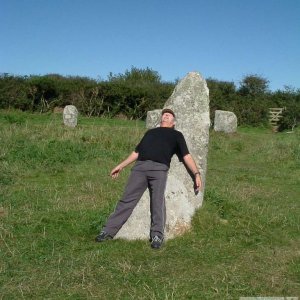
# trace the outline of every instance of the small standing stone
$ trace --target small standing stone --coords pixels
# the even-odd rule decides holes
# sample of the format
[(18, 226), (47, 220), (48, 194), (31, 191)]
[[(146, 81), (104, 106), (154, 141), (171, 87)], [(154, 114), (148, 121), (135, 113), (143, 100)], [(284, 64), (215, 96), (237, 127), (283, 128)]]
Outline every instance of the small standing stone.
[(72, 105), (66, 105), (63, 111), (63, 117), (64, 125), (71, 127), (73, 127), (73, 128), (77, 126), (77, 123), (78, 111), (76, 107)]
[(147, 129), (158, 127), (160, 125), (161, 117), (161, 113), (162, 109), (155, 109), (157, 110), (149, 111), (147, 112), (146, 127)]
[(233, 112), (220, 110), (216, 110), (215, 112), (214, 125), (214, 131), (218, 132), (233, 133), (237, 131), (237, 118), (235, 114)]

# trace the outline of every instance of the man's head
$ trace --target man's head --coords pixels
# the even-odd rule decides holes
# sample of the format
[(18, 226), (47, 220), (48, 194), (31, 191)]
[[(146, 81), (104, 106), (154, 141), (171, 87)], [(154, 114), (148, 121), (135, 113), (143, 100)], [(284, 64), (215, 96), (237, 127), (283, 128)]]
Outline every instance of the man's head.
[(166, 108), (162, 110), (161, 122), (160, 126), (162, 127), (166, 127), (173, 128), (175, 125), (175, 113), (170, 109)]

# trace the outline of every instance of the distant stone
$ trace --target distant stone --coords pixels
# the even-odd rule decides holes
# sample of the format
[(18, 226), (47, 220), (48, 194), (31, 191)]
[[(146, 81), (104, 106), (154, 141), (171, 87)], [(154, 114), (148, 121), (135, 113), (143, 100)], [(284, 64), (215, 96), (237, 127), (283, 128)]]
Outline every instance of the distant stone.
[(58, 114), (63, 113), (64, 108), (63, 107), (59, 107), (57, 106), (53, 108), (53, 113)]
[(162, 109), (155, 109), (157, 110), (149, 111), (147, 112), (146, 127), (147, 129), (158, 127), (160, 124), (161, 117), (161, 113)]
[(128, 120), (128, 118), (125, 114), (121, 113), (118, 114), (114, 117), (117, 119), (124, 120)]
[[(195, 193), (193, 181), (194, 176), (189, 174), (185, 168), (184, 164), (179, 161), (175, 154), (172, 160), (165, 194), (167, 214), (165, 232), (165, 238), (172, 238), (186, 232), (191, 226), (191, 220), (197, 208), (202, 205), (205, 183), (210, 121), (209, 114), (209, 91), (205, 80), (198, 72), (191, 72), (177, 84), (172, 94), (165, 104), (163, 108), (170, 108), (175, 112), (176, 118), (176, 124), (175, 128), (184, 134), (189, 149), (201, 173), (203, 188), (199, 193)], [(116, 238), (135, 239), (145, 239), (149, 238), (150, 223), (149, 200), (149, 192), (146, 191), (133, 212), (131, 216), (118, 233)], [(161, 114), (161, 109), (148, 112), (147, 117), (147, 128), (151, 128), (159, 126)]]
[(220, 110), (216, 110), (215, 112), (214, 125), (214, 131), (218, 132), (233, 133), (237, 131), (237, 118), (235, 114), (233, 112)]
[(78, 111), (76, 107), (72, 105), (66, 105), (63, 111), (63, 120), (65, 125), (71, 127), (76, 127), (77, 125)]

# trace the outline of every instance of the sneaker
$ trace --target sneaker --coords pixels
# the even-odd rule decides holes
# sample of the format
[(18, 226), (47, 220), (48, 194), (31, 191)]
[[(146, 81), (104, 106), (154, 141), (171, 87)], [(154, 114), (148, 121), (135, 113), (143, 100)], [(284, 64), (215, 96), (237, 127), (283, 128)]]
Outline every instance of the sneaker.
[(156, 235), (156, 236), (153, 237), (151, 241), (151, 248), (156, 249), (160, 249), (160, 246), (161, 248), (163, 242), (163, 238), (160, 238), (160, 237)]
[(109, 235), (109, 234), (104, 231), (101, 231), (100, 233), (95, 239), (96, 242), (103, 242), (107, 240), (111, 240), (113, 237)]

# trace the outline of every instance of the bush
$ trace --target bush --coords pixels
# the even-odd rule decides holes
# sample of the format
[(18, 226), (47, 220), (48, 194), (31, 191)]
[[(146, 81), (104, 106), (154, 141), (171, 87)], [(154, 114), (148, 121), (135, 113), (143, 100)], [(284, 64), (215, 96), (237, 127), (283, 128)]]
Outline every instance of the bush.
[(300, 122), (300, 89), (296, 90), (290, 87), (286, 86), (284, 91), (276, 91), (273, 95), (274, 102), (276, 103), (277, 107), (283, 107), (284, 109), (282, 116), (282, 118), (279, 123), (279, 131), (285, 130), (288, 129), (293, 130), (295, 126), (298, 126)]
[[(85, 77), (66, 77), (56, 74), (50, 74), (43, 76), (13, 76), (6, 73), (0, 76), (0, 108), (5, 109), (17, 108), (24, 111), (28, 110), (42, 112), (53, 111), (55, 106), (63, 107), (69, 104), (74, 104), (82, 115), (113, 117), (121, 115), (128, 119), (145, 119), (147, 111), (163, 107), (164, 103), (170, 96), (176, 84), (172, 82), (162, 82), (159, 73), (148, 68), (144, 69), (132, 68), (123, 74), (109, 75), (107, 81), (98, 81)], [(298, 124), (300, 116), (299, 107), (300, 92), (288, 87), (283, 91), (277, 91), (273, 93), (268, 90), (268, 80), (256, 75), (247, 75), (241, 82), (238, 89), (233, 82), (221, 81), (209, 78), (207, 82), (210, 93), (210, 109), (211, 121), (213, 125), (215, 109), (233, 111), (237, 116), (239, 125), (248, 125), (257, 126), (266, 125), (268, 121), (268, 111), (270, 107), (286, 107), (280, 126), (280, 130), (292, 128)]]

